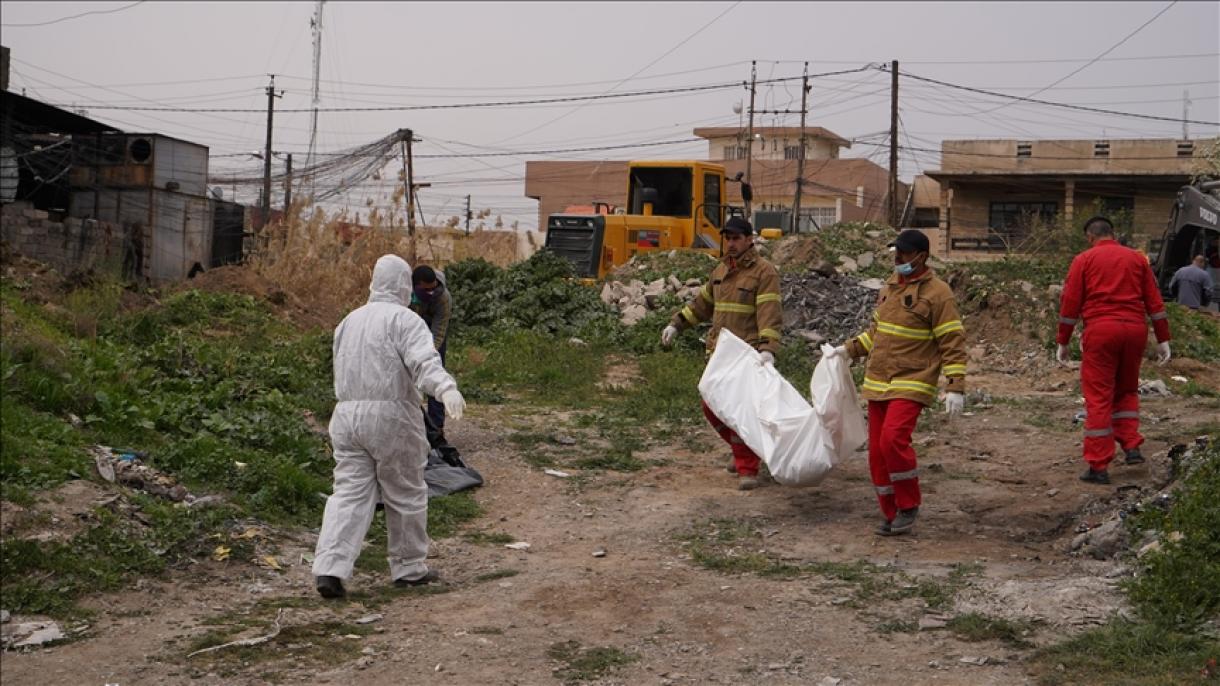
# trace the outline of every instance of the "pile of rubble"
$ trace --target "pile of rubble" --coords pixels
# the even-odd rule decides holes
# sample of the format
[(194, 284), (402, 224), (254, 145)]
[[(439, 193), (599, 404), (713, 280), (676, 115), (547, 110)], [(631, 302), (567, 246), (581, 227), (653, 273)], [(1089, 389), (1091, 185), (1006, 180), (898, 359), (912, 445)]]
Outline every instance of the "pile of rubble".
[(624, 325), (633, 326), (646, 316), (649, 312), (659, 307), (662, 297), (668, 294), (673, 295), (683, 302), (688, 302), (698, 291), (702, 282), (698, 279), (689, 279), (684, 282), (672, 274), (647, 283), (634, 279), (625, 283), (620, 281), (611, 281), (604, 284), (600, 297), (603, 302), (617, 308), (621, 314), (621, 321)]
[(860, 280), (831, 270), (811, 271), (803, 273), (786, 273), (781, 275), (781, 287), (785, 335), (804, 338), (814, 345), (826, 342), (838, 344), (866, 329), (876, 303), (877, 293), (885, 284), (879, 279)]

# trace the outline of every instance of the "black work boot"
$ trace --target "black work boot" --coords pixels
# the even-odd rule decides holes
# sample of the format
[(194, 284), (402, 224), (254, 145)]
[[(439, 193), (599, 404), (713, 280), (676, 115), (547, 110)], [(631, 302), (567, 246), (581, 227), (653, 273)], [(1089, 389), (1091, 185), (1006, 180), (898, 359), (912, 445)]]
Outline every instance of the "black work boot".
[(318, 576), (316, 579), (316, 588), (320, 595), (324, 598), (332, 599), (345, 597), (345, 590), (341, 580), (337, 577), (331, 576)]
[(874, 531), (875, 534), (881, 536), (889, 536), (893, 535), (892, 530), (892, 520), (884, 520)]
[(1125, 451), (1125, 465), (1137, 465), (1145, 463), (1145, 459), (1138, 447)]
[(1090, 467), (1079, 477), (1081, 481), (1103, 485), (1110, 484), (1110, 479), (1107, 470), (1095, 471)]
[(423, 586), (440, 580), (440, 573), (430, 568), (423, 576), (416, 579), (410, 580), (404, 578), (396, 579), (393, 583), (395, 587), (404, 588)]
[(908, 533), (912, 530), (918, 513), (918, 507), (899, 511), (897, 516), (890, 524), (890, 535), (899, 535)]

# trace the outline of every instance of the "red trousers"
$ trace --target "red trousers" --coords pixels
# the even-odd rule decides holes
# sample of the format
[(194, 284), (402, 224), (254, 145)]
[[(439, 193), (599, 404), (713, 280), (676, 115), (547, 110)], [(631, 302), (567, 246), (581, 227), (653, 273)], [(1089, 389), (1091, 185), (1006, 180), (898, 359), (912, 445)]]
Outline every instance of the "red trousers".
[(1124, 450), (1136, 449), (1145, 441), (1139, 431), (1139, 372), (1147, 338), (1146, 324), (1101, 321), (1089, 321), (1082, 335), (1081, 387), (1085, 400), (1086, 412), (1083, 448), (1084, 458), (1091, 468), (1099, 471), (1105, 469), (1114, 457), (1114, 445), (1116, 438)]
[(916, 455), (911, 446), (911, 438), (923, 405), (915, 401), (904, 399), (893, 399), (884, 401), (868, 401), (869, 417), (869, 464), (872, 479), (883, 515), (888, 522), (895, 518), (897, 511), (918, 507), (921, 502)]
[(738, 474), (742, 476), (753, 477), (757, 476), (759, 469), (760, 459), (740, 438), (737, 434), (721, 422), (714, 414), (706, 403), (702, 403), (703, 413), (713, 428), (730, 446)]

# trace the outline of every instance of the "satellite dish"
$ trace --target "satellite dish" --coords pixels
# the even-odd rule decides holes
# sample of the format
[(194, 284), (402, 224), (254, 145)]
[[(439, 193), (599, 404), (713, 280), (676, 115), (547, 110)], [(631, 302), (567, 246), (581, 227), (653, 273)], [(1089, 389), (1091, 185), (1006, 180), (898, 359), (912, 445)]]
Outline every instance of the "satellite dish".
[(738, 101), (733, 104), (733, 112), (736, 114), (741, 114), (743, 110), (742, 101)]

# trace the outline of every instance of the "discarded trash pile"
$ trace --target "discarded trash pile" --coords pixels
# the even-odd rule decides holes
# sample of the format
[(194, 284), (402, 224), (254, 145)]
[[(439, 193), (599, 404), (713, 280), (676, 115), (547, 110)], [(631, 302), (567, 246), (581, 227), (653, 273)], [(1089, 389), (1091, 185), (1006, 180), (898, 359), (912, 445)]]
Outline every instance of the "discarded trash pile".
[(701, 281), (695, 277), (681, 282), (674, 274), (645, 284), (639, 280), (632, 280), (626, 283), (618, 281), (611, 281), (604, 284), (601, 293), (601, 301), (617, 308), (621, 315), (620, 321), (625, 325), (633, 326), (646, 316), (649, 311), (657, 309), (661, 306), (663, 296), (667, 294), (675, 296), (682, 302), (686, 302), (696, 295), (701, 285)]
[(176, 502), (187, 500), (190, 495), (185, 487), (180, 484), (172, 477), (162, 473), (143, 463), (141, 459), (147, 457), (146, 453), (114, 449), (100, 444), (89, 447), (98, 475), (108, 483), (117, 483), (127, 487)]
[(786, 273), (781, 275), (781, 286), (785, 335), (802, 337), (812, 344), (819, 344), (823, 342), (840, 343), (864, 330), (876, 301), (877, 292), (884, 285), (879, 278), (860, 281), (852, 277), (835, 273), (827, 274), (814, 271), (804, 273)]

